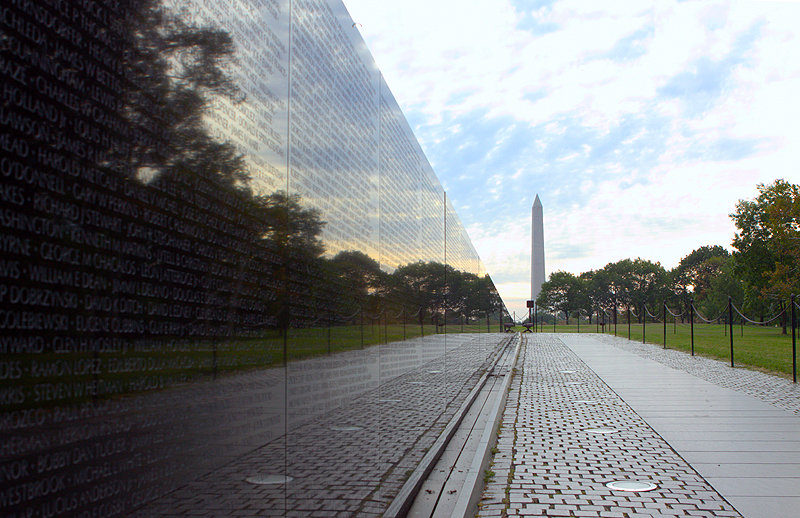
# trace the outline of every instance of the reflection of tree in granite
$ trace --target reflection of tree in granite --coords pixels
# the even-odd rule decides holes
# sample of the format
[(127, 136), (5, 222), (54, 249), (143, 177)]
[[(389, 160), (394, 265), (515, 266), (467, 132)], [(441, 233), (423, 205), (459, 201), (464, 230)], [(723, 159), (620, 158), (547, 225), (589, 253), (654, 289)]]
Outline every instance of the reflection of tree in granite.
[(336, 287), (335, 294), (340, 307), (346, 314), (338, 315), (342, 322), (347, 323), (351, 321), (360, 322), (366, 315), (379, 314), (381, 298), (385, 296), (387, 287), (388, 274), (381, 270), (379, 263), (361, 251), (342, 251), (328, 261), (329, 280)]
[(433, 262), (426, 263), (421, 261), (398, 268), (393, 275), (397, 281), (397, 285), (402, 289), (420, 310), (419, 317), (420, 324), (422, 324), (425, 312), (430, 312), (435, 317), (442, 309), (445, 290), (444, 278), (445, 266), (439, 263)]
[(214, 97), (221, 96), (232, 99), (241, 99), (241, 92), (224, 70), (235, 58), (235, 46), (229, 32), (220, 29), (191, 25), (182, 14), (170, 14), (158, 0), (129, 3), (130, 15), (121, 21), (124, 32), (123, 45), (117, 51), (118, 58), (128, 73), (129, 86), (119, 97), (119, 113), (130, 127), (138, 129), (139, 138), (133, 139), (130, 155), (117, 158), (127, 163), (126, 169), (134, 171), (142, 179), (148, 180), (155, 176), (190, 172), (209, 178), (229, 187), (242, 186), (248, 181), (242, 158), (231, 143), (217, 141), (211, 136), (203, 119)]
[(480, 278), (474, 274), (457, 270), (451, 266), (435, 262), (419, 262), (399, 267), (392, 275), (395, 280), (395, 287), (405, 294), (404, 298), (412, 300), (417, 307), (423, 310), (419, 315), (420, 323), (424, 317), (424, 312), (429, 312), (434, 322), (439, 322), (445, 311), (477, 317), (479, 313), (496, 311), (503, 305), (489, 277)]
[(322, 277), (322, 255), (325, 249), (320, 237), (325, 223), (321, 218), (318, 210), (311, 208), (302, 208), (300, 195), (289, 195), (282, 190), (271, 194), (252, 197), (260, 217), (259, 235), (266, 248), (274, 252), (279, 259), (273, 266), (276, 285), (276, 298), (270, 306), (270, 313), (276, 316), (279, 333), (284, 336), (287, 328), (292, 326), (293, 317), (290, 307), (305, 306), (318, 294), (322, 283), (312, 281)]
[(360, 251), (342, 251), (330, 260), (334, 270), (342, 281), (356, 298), (364, 301), (368, 295), (374, 293), (385, 285), (385, 275), (377, 261)]
[(326, 223), (321, 218), (321, 213), (316, 209), (302, 207), (300, 195), (289, 195), (284, 191), (279, 191), (268, 195), (255, 196), (254, 199), (263, 218), (262, 238), (272, 244), (271, 248), (275, 249), (282, 257), (286, 257), (296, 261), (315, 262), (321, 257), (325, 250), (324, 246), (320, 237)]

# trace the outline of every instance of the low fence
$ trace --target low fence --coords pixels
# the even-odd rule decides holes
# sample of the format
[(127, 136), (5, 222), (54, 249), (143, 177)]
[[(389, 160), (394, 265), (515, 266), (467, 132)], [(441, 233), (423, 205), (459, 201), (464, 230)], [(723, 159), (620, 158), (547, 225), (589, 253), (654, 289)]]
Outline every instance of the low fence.
[[(727, 352), (731, 367), (735, 367), (735, 340), (734, 325), (740, 326), (743, 338), (745, 325), (765, 327), (774, 325), (781, 320), (781, 326), (785, 327), (791, 341), (791, 375), (794, 383), (797, 383), (797, 340), (798, 328), (797, 317), (800, 306), (796, 297), (792, 295), (790, 300), (780, 312), (768, 319), (761, 321), (749, 318), (729, 299), (725, 309), (718, 315), (709, 319), (698, 311), (692, 300), (683, 312), (673, 312), (665, 302), (652, 312), (646, 305), (642, 305), (638, 312), (632, 307), (624, 311), (627, 327), (628, 339), (632, 339), (632, 317), (639, 321), (635, 324), (641, 327), (642, 343), (646, 343), (648, 325), (661, 324), (661, 335), (663, 347), (667, 348), (668, 323), (671, 317), (673, 326), (678, 326), (678, 319), (682, 320), (682, 327), (688, 319), (690, 353), (695, 356), (696, 334), (695, 324), (721, 324), (728, 339)], [(595, 332), (603, 333), (610, 332), (613, 325), (613, 334), (617, 336), (617, 329), (620, 313), (616, 305), (609, 311), (599, 310), (596, 314)], [(545, 324), (543, 319), (536, 319), (536, 324), (527, 327), (533, 331), (544, 331), (549, 328), (550, 323)], [(553, 332), (556, 332), (557, 313), (548, 315), (548, 321), (552, 318)], [(582, 332), (579, 317), (577, 332)], [(583, 313), (584, 318), (590, 315)]]

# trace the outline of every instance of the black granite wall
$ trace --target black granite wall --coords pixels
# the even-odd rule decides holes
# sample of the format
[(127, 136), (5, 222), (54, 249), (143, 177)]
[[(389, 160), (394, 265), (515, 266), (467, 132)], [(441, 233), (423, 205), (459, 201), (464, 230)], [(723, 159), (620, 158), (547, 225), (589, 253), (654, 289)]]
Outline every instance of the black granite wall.
[(378, 515), (492, 352), (502, 304), (461, 224), (340, 0), (5, 0), (0, 11), (0, 516), (183, 516), (206, 507), (214, 517), (255, 505), (265, 515)]

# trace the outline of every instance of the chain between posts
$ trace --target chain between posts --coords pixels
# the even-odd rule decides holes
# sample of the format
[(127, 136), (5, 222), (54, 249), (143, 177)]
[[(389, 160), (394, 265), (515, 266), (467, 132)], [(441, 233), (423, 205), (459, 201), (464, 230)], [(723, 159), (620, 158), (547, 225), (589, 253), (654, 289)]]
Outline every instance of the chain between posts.
[[(727, 314), (727, 325), (723, 327), (729, 335), (730, 349), (730, 366), (735, 369), (735, 361), (733, 331), (733, 320), (734, 310), (740, 317), (743, 326), (745, 322), (757, 325), (767, 325), (790, 313), (792, 333), (792, 372), (793, 382), (797, 384), (797, 336), (798, 332), (797, 311), (800, 307), (796, 295), (792, 294), (790, 304), (776, 315), (764, 321), (756, 321), (746, 317), (733, 303), (732, 297), (728, 297), (727, 307), (721, 311), (717, 317), (708, 319), (699, 312), (694, 303), (694, 299), (690, 299), (687, 307), (680, 313), (674, 313), (670, 310), (665, 302), (662, 306), (661, 316), (663, 327), (663, 347), (666, 348), (666, 335), (667, 313), (676, 319), (684, 316), (688, 312), (690, 328), (691, 355), (695, 357), (695, 343), (694, 330), (695, 316), (702, 322), (709, 324), (717, 323)], [(642, 343), (646, 344), (646, 326), (648, 317), (657, 321), (658, 316), (650, 312), (645, 303), (641, 303)], [(631, 313), (638, 317), (629, 305), (627, 312), (628, 329), (628, 339), (631, 340)], [(614, 304), (613, 313), (615, 328), (615, 337), (617, 333), (616, 326), (618, 313), (616, 304)], [(611, 316), (604, 309), (603, 317)], [(600, 310), (598, 309), (598, 323), (600, 319)]]

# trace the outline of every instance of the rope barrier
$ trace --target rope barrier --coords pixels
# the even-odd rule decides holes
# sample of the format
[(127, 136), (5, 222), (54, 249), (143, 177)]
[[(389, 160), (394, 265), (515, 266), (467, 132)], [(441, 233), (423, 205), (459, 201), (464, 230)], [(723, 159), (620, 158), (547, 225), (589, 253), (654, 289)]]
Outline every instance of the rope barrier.
[(674, 313), (667, 307), (666, 309), (669, 314), (676, 318), (681, 317), (683, 317), (687, 312), (689, 308), (685, 308), (682, 312), (678, 314)]
[[(248, 327), (253, 328), (263, 327), (271, 325), (275, 325), (275, 319), (285, 311), (287, 307), (282, 307), (274, 316), (266, 317), (271, 320), (264, 320), (263, 322), (250, 324), (251, 323), (244, 324), (243, 323), (244, 327)], [(191, 325), (190, 323), (186, 325)], [(199, 320), (194, 321), (198, 322)]]
[(349, 320), (360, 314), (362, 310), (362, 308), (358, 308), (355, 313), (349, 316), (345, 317), (344, 316), (344, 320)]
[(704, 322), (710, 324), (712, 324), (720, 319), (727, 312), (727, 308), (724, 310), (715, 318), (708, 320), (699, 313), (695, 307), (694, 309), (694, 313)]
[(650, 316), (652, 318), (657, 319), (658, 317), (658, 316), (651, 313), (647, 307), (645, 303), (643, 306), (646, 316)]
[(772, 318), (766, 321), (761, 322), (757, 321), (754, 321), (743, 315), (735, 305), (732, 305), (732, 307), (741, 318), (750, 323), (756, 325), (766, 325), (773, 322), (782, 316), (787, 313), (787, 308), (785, 308), (778, 314)]
[(325, 315), (323, 314), (316, 319), (310, 322), (309, 324), (312, 325), (318, 322), (323, 319)]

